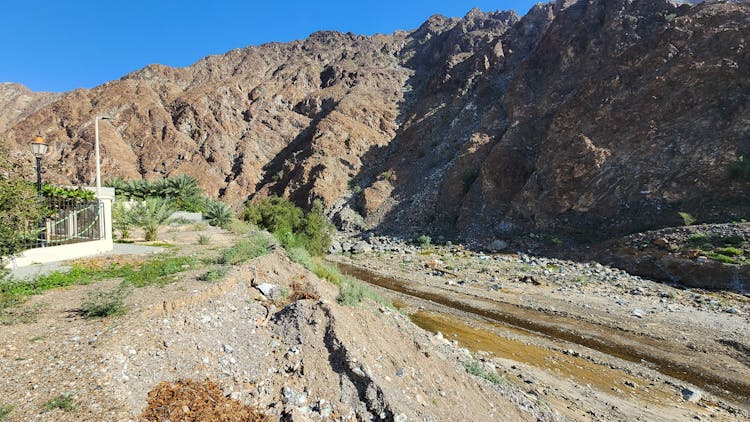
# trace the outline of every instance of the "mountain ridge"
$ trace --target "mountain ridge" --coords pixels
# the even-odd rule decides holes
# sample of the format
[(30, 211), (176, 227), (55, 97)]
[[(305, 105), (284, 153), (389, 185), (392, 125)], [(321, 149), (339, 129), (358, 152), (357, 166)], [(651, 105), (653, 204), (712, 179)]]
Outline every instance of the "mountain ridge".
[(673, 4), (669, 1), (561, 1), (536, 5), (522, 18), (512, 12), (482, 12), (474, 8), (463, 18), (432, 17), (415, 30), (366, 36), (320, 30), (304, 40), (247, 47), (208, 57), (182, 69), (153, 64), (93, 89), (73, 91), (0, 128), (0, 139), (20, 152), (25, 146), (13, 143), (38, 131), (55, 142), (45, 177), (64, 183), (92, 182), (92, 118), (96, 113), (117, 115), (116, 123), (102, 122), (103, 173), (110, 176), (155, 178), (183, 172), (197, 177), (206, 190), (233, 203), (274, 194), (285, 195), (304, 206), (319, 198), (339, 224), (396, 233), (430, 233), (462, 238), (496, 237), (529, 230), (581, 233), (599, 232), (619, 234), (650, 226), (664, 226), (678, 222), (677, 211), (689, 212), (708, 222), (747, 217), (746, 182), (732, 178), (728, 170), (739, 156), (750, 153), (749, 56), (745, 47), (750, 10), (747, 2), (705, 2), (695, 6)]

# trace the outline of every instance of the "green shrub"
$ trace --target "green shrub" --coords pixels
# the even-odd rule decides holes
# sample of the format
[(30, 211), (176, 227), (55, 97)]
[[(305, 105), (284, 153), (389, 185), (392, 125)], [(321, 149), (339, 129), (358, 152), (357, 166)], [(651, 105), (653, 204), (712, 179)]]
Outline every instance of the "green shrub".
[(417, 238), (416, 239), (416, 243), (421, 247), (426, 247), (430, 246), (431, 242), (431, 237), (426, 235), (421, 235)]
[(141, 265), (140, 269), (129, 271), (122, 281), (126, 285), (132, 285), (136, 287), (142, 287), (150, 285), (161, 285), (166, 284), (172, 281), (168, 276), (194, 268), (199, 263), (195, 258), (187, 256), (167, 256), (152, 260)]
[(226, 228), (230, 233), (237, 235), (244, 235), (248, 233), (253, 230), (253, 226), (246, 222), (233, 218), (229, 223)]
[(315, 267), (312, 258), (307, 250), (303, 247), (294, 247), (286, 249), (287, 256), (293, 261), (301, 265), (307, 269), (312, 271)]
[(65, 411), (70, 411), (75, 409), (76, 405), (73, 399), (74, 392), (67, 392), (59, 395), (45, 403), (44, 406), (45, 410), (61, 409)]
[(733, 247), (721, 247), (723, 248), (718, 248), (713, 251), (719, 254), (732, 257), (733, 256), (740, 256), (744, 254), (743, 250)]
[(233, 246), (223, 251), (222, 252), (217, 260), (217, 263), (227, 265), (238, 265), (256, 257), (264, 255), (269, 252), (270, 244), (269, 239), (261, 233), (257, 233), (249, 238), (242, 240)]
[(683, 221), (684, 225), (687, 226), (693, 225), (696, 221), (696, 220), (691, 214), (684, 212), (678, 212), (678, 214)]
[(4, 149), (0, 147), (0, 279), (4, 278), (7, 273), (5, 269), (5, 260), (24, 249), (29, 233), (37, 229), (40, 219), (43, 214), (43, 205), (38, 196), (34, 185), (22, 179), (10, 179), (5, 174), (12, 174), (13, 166), (5, 159), (11, 155)]
[(116, 217), (114, 224), (122, 228), (130, 225), (139, 226), (144, 228), (146, 241), (152, 241), (157, 239), (158, 227), (166, 221), (172, 213), (172, 204), (169, 200), (151, 197), (137, 203), (129, 210), (125, 211), (123, 206), (122, 211), (118, 211), (114, 218)]
[(701, 232), (697, 232), (692, 234), (687, 238), (687, 243), (694, 245), (700, 245), (706, 243), (709, 239), (707, 234)]
[(739, 262), (735, 259), (731, 257), (725, 255), (712, 252), (708, 252), (710, 253), (706, 253), (706, 256), (711, 259), (720, 262), (727, 264), (738, 264)]
[(348, 306), (356, 306), (364, 300), (369, 299), (386, 306), (391, 307), (392, 304), (379, 295), (370, 290), (365, 283), (355, 278), (347, 276), (343, 276), (339, 284), (339, 294), (336, 301), (340, 304)]
[(337, 268), (333, 265), (319, 262), (315, 262), (312, 272), (318, 277), (327, 280), (337, 286), (341, 286), (344, 277)]
[(227, 227), (234, 217), (234, 215), (230, 207), (225, 203), (218, 201), (211, 201), (207, 203), (205, 217), (209, 224), (213, 226), (217, 226), (226, 229)]
[(243, 218), (248, 221), (273, 233), (280, 232), (294, 232), (301, 224), (303, 214), (302, 210), (284, 198), (274, 196), (262, 200), (256, 204), (249, 204), (244, 211)]
[(14, 406), (9, 404), (0, 404), (0, 421), (2, 421), (6, 419), (14, 409)]
[(472, 375), (477, 376), (484, 379), (489, 381), (494, 384), (504, 384), (505, 380), (501, 376), (494, 372), (490, 372), (485, 370), (480, 362), (473, 360), (464, 363), (464, 367), (467, 372)]
[(264, 199), (257, 203), (247, 205), (243, 215), (244, 219), (274, 234), (285, 248), (304, 246), (312, 255), (320, 255), (325, 253), (330, 246), (332, 226), (323, 215), (323, 204), (319, 201), (314, 201), (312, 209), (307, 215), (298, 207), (286, 199), (274, 196)]
[(117, 316), (125, 314), (127, 310), (124, 304), (124, 298), (127, 293), (125, 288), (118, 288), (110, 291), (98, 291), (89, 293), (86, 300), (81, 307), (81, 315), (87, 318), (101, 318), (109, 316)]
[(223, 279), (228, 272), (228, 268), (224, 267), (214, 267), (216, 268), (211, 268), (204, 273), (203, 275), (199, 276), (199, 280), (204, 281), (210, 282), (214, 282)]

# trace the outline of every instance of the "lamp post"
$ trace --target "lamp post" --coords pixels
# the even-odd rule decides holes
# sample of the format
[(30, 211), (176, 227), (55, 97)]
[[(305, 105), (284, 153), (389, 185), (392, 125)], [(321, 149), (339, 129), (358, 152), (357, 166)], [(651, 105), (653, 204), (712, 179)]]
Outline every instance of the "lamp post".
[[(38, 196), (42, 196), (41, 162), (42, 156), (48, 151), (48, 142), (40, 136), (36, 136), (30, 143), (31, 148), (36, 160), (37, 180), (37, 192)], [(39, 223), (40, 231), (37, 240), (37, 246), (44, 246), (45, 242), (45, 222), (42, 218)]]
[(48, 142), (40, 136), (36, 136), (30, 143), (32, 150), (36, 160), (37, 180), (37, 193), (41, 196), (42, 189), (41, 170), (41, 160), (43, 155), (47, 152), (48, 148)]
[(103, 116), (97, 115), (95, 118), (95, 150), (96, 172), (96, 194), (99, 198), (101, 191), (100, 157), (99, 138), (99, 133), (98, 120), (112, 120), (112, 117), (107, 116)]

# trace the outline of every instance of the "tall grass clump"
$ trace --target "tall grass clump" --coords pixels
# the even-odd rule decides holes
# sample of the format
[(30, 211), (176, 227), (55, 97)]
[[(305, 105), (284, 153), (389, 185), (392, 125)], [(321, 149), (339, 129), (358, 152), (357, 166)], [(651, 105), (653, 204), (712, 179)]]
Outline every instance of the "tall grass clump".
[(271, 243), (269, 239), (262, 233), (255, 233), (250, 237), (242, 240), (233, 246), (222, 251), (217, 260), (217, 264), (230, 265), (238, 265), (256, 257), (264, 255), (269, 252)]

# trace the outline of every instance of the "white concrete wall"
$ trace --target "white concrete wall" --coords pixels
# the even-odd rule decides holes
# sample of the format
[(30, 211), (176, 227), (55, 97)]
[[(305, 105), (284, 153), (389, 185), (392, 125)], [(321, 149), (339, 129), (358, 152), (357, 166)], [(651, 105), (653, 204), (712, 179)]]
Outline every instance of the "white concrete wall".
[[(94, 241), (63, 245), (29, 249), (18, 255), (7, 264), (5, 268), (13, 268), (22, 267), (38, 263), (45, 263), (75, 259), (99, 254), (109, 252), (113, 250), (112, 206), (115, 194), (114, 188), (102, 187), (100, 195), (97, 197), (100, 202), (100, 233), (102, 233), (102, 239)], [(95, 188), (88, 187), (84, 189), (95, 191)]]

